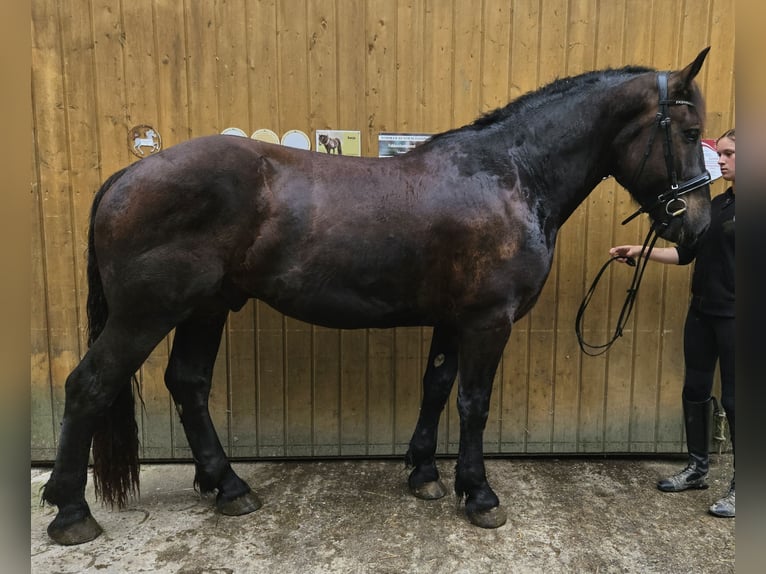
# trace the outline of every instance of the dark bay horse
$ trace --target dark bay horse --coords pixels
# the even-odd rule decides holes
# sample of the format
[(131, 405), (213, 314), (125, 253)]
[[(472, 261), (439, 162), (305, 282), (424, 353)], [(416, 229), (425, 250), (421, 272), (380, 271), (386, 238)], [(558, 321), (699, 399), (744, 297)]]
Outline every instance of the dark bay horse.
[(693, 245), (708, 226), (710, 194), (700, 141), (705, 116), (703, 99), (694, 80), (707, 54), (706, 49), (684, 69), (667, 73), (636, 66), (598, 71), (556, 81), (458, 129), (438, 135), (406, 155), (386, 159), (334, 157), (231, 136), (209, 136), (182, 143), (137, 162), (110, 177), (95, 196), (90, 219), (88, 271), (89, 350), (66, 381), (66, 399), (57, 457), (42, 498), (59, 509), (47, 532), (59, 544), (78, 544), (102, 533), (84, 497), (91, 444), (95, 492), (104, 502), (122, 506), (138, 486), (138, 445), (132, 377), (158, 343), (175, 327), (175, 336), (165, 378), (195, 458), (195, 481), (203, 492), (217, 491), (216, 507), (225, 515), (241, 515), (257, 509), (261, 501), (232, 469), (211, 422), (207, 404), (213, 367), (227, 315), (255, 297), (288, 316), (323, 326), (345, 329), (424, 325), (434, 327), (421, 408), (406, 458), (412, 468), (408, 485), (415, 496), (432, 500), (445, 494), (434, 459), (439, 418), (457, 375), (459, 379), (460, 444), (454, 488), (473, 524), (490, 528), (502, 526), (507, 515), (487, 481), (483, 459), (483, 437), (494, 374), (514, 323), (532, 308), (548, 275), (558, 229), (601, 180), (609, 174), (629, 190), (666, 240)]

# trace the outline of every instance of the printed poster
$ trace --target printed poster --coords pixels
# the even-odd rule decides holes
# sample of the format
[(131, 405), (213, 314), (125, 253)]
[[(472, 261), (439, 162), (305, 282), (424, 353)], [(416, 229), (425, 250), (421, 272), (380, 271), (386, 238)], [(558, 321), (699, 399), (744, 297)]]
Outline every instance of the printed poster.
[(332, 155), (361, 156), (361, 138), (360, 131), (344, 130), (316, 130), (315, 137), (315, 150), (320, 153), (324, 153)]
[(379, 153), (378, 157), (391, 157), (403, 154), (413, 149), (429, 139), (433, 134), (417, 133), (380, 133), (378, 137), (379, 149)]

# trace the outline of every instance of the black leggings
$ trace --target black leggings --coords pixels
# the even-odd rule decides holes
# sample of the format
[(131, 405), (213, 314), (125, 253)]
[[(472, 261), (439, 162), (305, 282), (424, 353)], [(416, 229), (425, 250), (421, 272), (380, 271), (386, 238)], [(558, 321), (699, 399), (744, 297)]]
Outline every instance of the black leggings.
[(715, 366), (718, 360), (721, 377), (721, 403), (726, 413), (733, 446), (735, 434), (735, 319), (731, 317), (718, 317), (705, 314), (690, 307), (686, 320), (684, 334), (685, 377), (683, 395), (688, 401), (699, 402), (705, 401), (711, 396), (714, 379)]

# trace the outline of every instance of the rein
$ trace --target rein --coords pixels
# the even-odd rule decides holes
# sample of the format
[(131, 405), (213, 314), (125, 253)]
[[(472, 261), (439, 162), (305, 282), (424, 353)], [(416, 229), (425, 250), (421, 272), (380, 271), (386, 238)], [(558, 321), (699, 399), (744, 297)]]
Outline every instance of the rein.
[[(707, 169), (698, 175), (679, 183), (676, 172), (671, 137), (669, 107), (674, 106), (685, 105), (694, 107), (695, 103), (685, 100), (668, 100), (668, 72), (659, 72), (657, 78), (659, 108), (656, 115), (655, 128), (650, 138), (645, 152), (632, 180), (635, 184), (641, 174), (650, 155), (657, 133), (664, 132), (663, 145), (664, 157), (670, 185), (669, 190), (661, 193), (649, 207), (642, 207), (621, 222), (623, 226), (642, 213), (648, 213), (664, 204), (666, 213), (671, 220), (684, 214), (687, 208), (686, 202), (681, 196), (706, 185), (712, 180)], [(595, 345), (585, 342), (582, 333), (583, 315), (596, 289), (598, 282), (610, 264), (622, 257), (612, 257), (601, 267), (583, 300), (578, 310), (575, 322), (575, 330), (579, 346), (584, 353), (590, 356), (597, 356), (605, 353), (618, 338), (622, 336), (624, 328), (632, 311), (641, 281), (652, 250), (659, 237), (656, 224), (652, 224), (642, 247), (638, 264), (631, 258), (627, 258), (627, 263), (635, 268), (631, 284), (628, 290), (612, 337), (605, 344)], [(666, 226), (669, 222), (664, 222), (660, 225)]]
[(632, 258), (627, 258), (627, 263), (635, 268), (632, 280), (624, 302), (614, 331), (610, 339), (604, 344), (596, 345), (588, 343), (584, 340), (582, 326), (584, 313), (591, 300), (600, 279), (610, 264), (617, 260), (624, 259), (621, 257), (610, 257), (600, 269), (584, 298), (578, 310), (575, 321), (575, 330), (579, 346), (584, 353), (590, 356), (597, 356), (605, 353), (618, 338), (622, 336), (624, 328), (632, 311), (641, 281), (652, 250), (659, 237), (654, 226), (652, 226), (643, 244), (638, 263)]

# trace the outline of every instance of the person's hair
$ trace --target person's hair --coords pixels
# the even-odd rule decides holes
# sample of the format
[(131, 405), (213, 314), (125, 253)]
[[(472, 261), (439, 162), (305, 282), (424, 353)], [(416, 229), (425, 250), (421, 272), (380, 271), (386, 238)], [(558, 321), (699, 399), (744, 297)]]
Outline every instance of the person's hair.
[(727, 138), (733, 140), (731, 141), (735, 141), (735, 129), (733, 128), (728, 130), (724, 133), (716, 140), (716, 144), (722, 139)]

